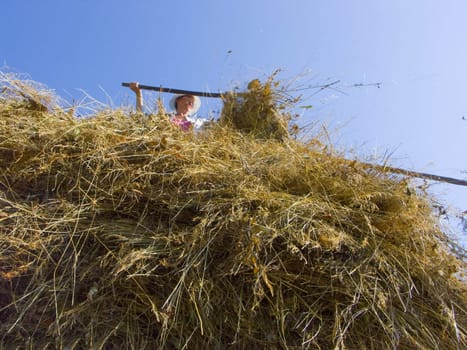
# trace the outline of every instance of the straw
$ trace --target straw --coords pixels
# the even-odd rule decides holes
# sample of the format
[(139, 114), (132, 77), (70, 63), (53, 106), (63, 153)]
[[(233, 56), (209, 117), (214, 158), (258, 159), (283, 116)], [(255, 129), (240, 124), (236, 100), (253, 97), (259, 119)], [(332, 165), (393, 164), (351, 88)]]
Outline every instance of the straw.
[[(274, 80), (252, 83), (245, 98), (228, 97), (220, 122), (197, 134), (184, 133), (172, 125), (163, 113), (129, 115), (122, 110), (102, 110), (87, 118), (75, 118), (52, 103), (45, 110), (29, 103), (43, 93), (24, 82), (17, 84), (13, 77), (2, 75), (0, 108), (0, 348), (107, 349), (111, 348), (144, 349), (460, 349), (466, 347), (466, 284), (462, 277), (466, 263), (449, 248), (451, 241), (433, 215), (429, 195), (410, 187), (409, 181), (332, 154), (324, 141), (318, 139), (305, 143), (288, 138), (288, 115)], [(27, 96), (21, 88), (10, 90), (10, 86), (28, 86)]]

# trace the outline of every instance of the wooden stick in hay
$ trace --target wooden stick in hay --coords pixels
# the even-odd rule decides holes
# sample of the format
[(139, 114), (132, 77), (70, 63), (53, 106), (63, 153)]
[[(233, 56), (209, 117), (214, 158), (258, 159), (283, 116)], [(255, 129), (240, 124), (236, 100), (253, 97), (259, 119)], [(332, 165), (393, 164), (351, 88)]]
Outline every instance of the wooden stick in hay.
[(371, 168), (379, 170), (383, 172), (397, 174), (436, 181), (448, 183), (463, 186), (467, 186), (467, 180), (458, 179), (450, 177), (443, 176), (414, 171), (388, 166), (382, 165), (378, 165), (367, 163), (361, 163), (366, 168)]

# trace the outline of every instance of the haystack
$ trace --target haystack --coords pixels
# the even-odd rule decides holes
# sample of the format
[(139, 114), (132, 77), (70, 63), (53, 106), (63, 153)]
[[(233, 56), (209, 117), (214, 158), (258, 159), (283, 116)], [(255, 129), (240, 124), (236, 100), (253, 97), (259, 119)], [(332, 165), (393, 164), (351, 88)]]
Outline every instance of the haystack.
[[(76, 118), (49, 101), (25, 83), (3, 75), (0, 109), (0, 345), (5, 349), (413, 349), (459, 349), (467, 347), (466, 285), (460, 276), (466, 264), (449, 249), (450, 242), (431, 213), (429, 197), (412, 189), (407, 181), (330, 154), (320, 141), (300, 142), (286, 137), (281, 111), (270, 104), (263, 106), (241, 99), (227, 103), (221, 122), (198, 134), (185, 133), (172, 126), (163, 114), (130, 116), (122, 110), (102, 110), (86, 118)], [(264, 112), (261, 120), (277, 117), (270, 129), (251, 127), (252, 113), (248, 113), (249, 126), (237, 127), (242, 114), (229, 118), (228, 112), (246, 110)]]

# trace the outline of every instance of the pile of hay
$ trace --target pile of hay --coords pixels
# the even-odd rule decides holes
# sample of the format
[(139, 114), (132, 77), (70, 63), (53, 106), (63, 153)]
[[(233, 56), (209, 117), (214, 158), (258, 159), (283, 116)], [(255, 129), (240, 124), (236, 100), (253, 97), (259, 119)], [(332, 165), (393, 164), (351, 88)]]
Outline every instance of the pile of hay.
[(261, 83), (258, 79), (252, 80), (248, 85), (247, 91), (240, 93), (231, 92), (223, 96), (223, 100), (224, 106), (218, 122), (220, 126), (224, 126), (235, 129), (243, 133), (260, 138), (269, 138), (278, 140), (282, 140), (289, 137), (289, 125), (292, 118), (291, 114), (287, 112), (287, 107), (298, 101), (295, 99), (291, 99), (274, 79), (278, 72), (275, 73), (265, 83)]
[[(0, 347), (42, 349), (458, 349), (466, 347), (466, 284), (458, 276), (466, 264), (449, 251), (447, 239), (432, 216), (429, 201), (401, 180), (332, 155), (315, 139), (306, 144), (283, 137), (259, 138), (256, 132), (241, 132), (229, 126), (216, 125), (198, 134), (183, 133), (171, 125), (164, 115), (129, 115), (119, 110), (102, 111), (90, 117), (77, 119), (59, 108), (42, 103), (46, 108), (35, 108), (40, 92), (27, 94), (13, 81), (3, 81), (0, 109)], [(242, 106), (229, 105), (231, 110), (242, 110)]]

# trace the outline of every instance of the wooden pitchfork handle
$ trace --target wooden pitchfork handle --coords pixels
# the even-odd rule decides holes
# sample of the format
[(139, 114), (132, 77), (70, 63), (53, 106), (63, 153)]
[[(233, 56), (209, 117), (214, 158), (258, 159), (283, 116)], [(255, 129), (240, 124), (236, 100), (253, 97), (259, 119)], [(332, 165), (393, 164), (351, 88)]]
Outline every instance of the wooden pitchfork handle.
[[(137, 85), (140, 89), (156, 91), (161, 92), (190, 95), (204, 97), (208, 97), (221, 98), (226, 93), (219, 93), (203, 92), (184, 90), (179, 89), (167, 88), (161, 86), (159, 87), (144, 85)], [(123, 82), (121, 85), (125, 87), (129, 87), (130, 83)]]

